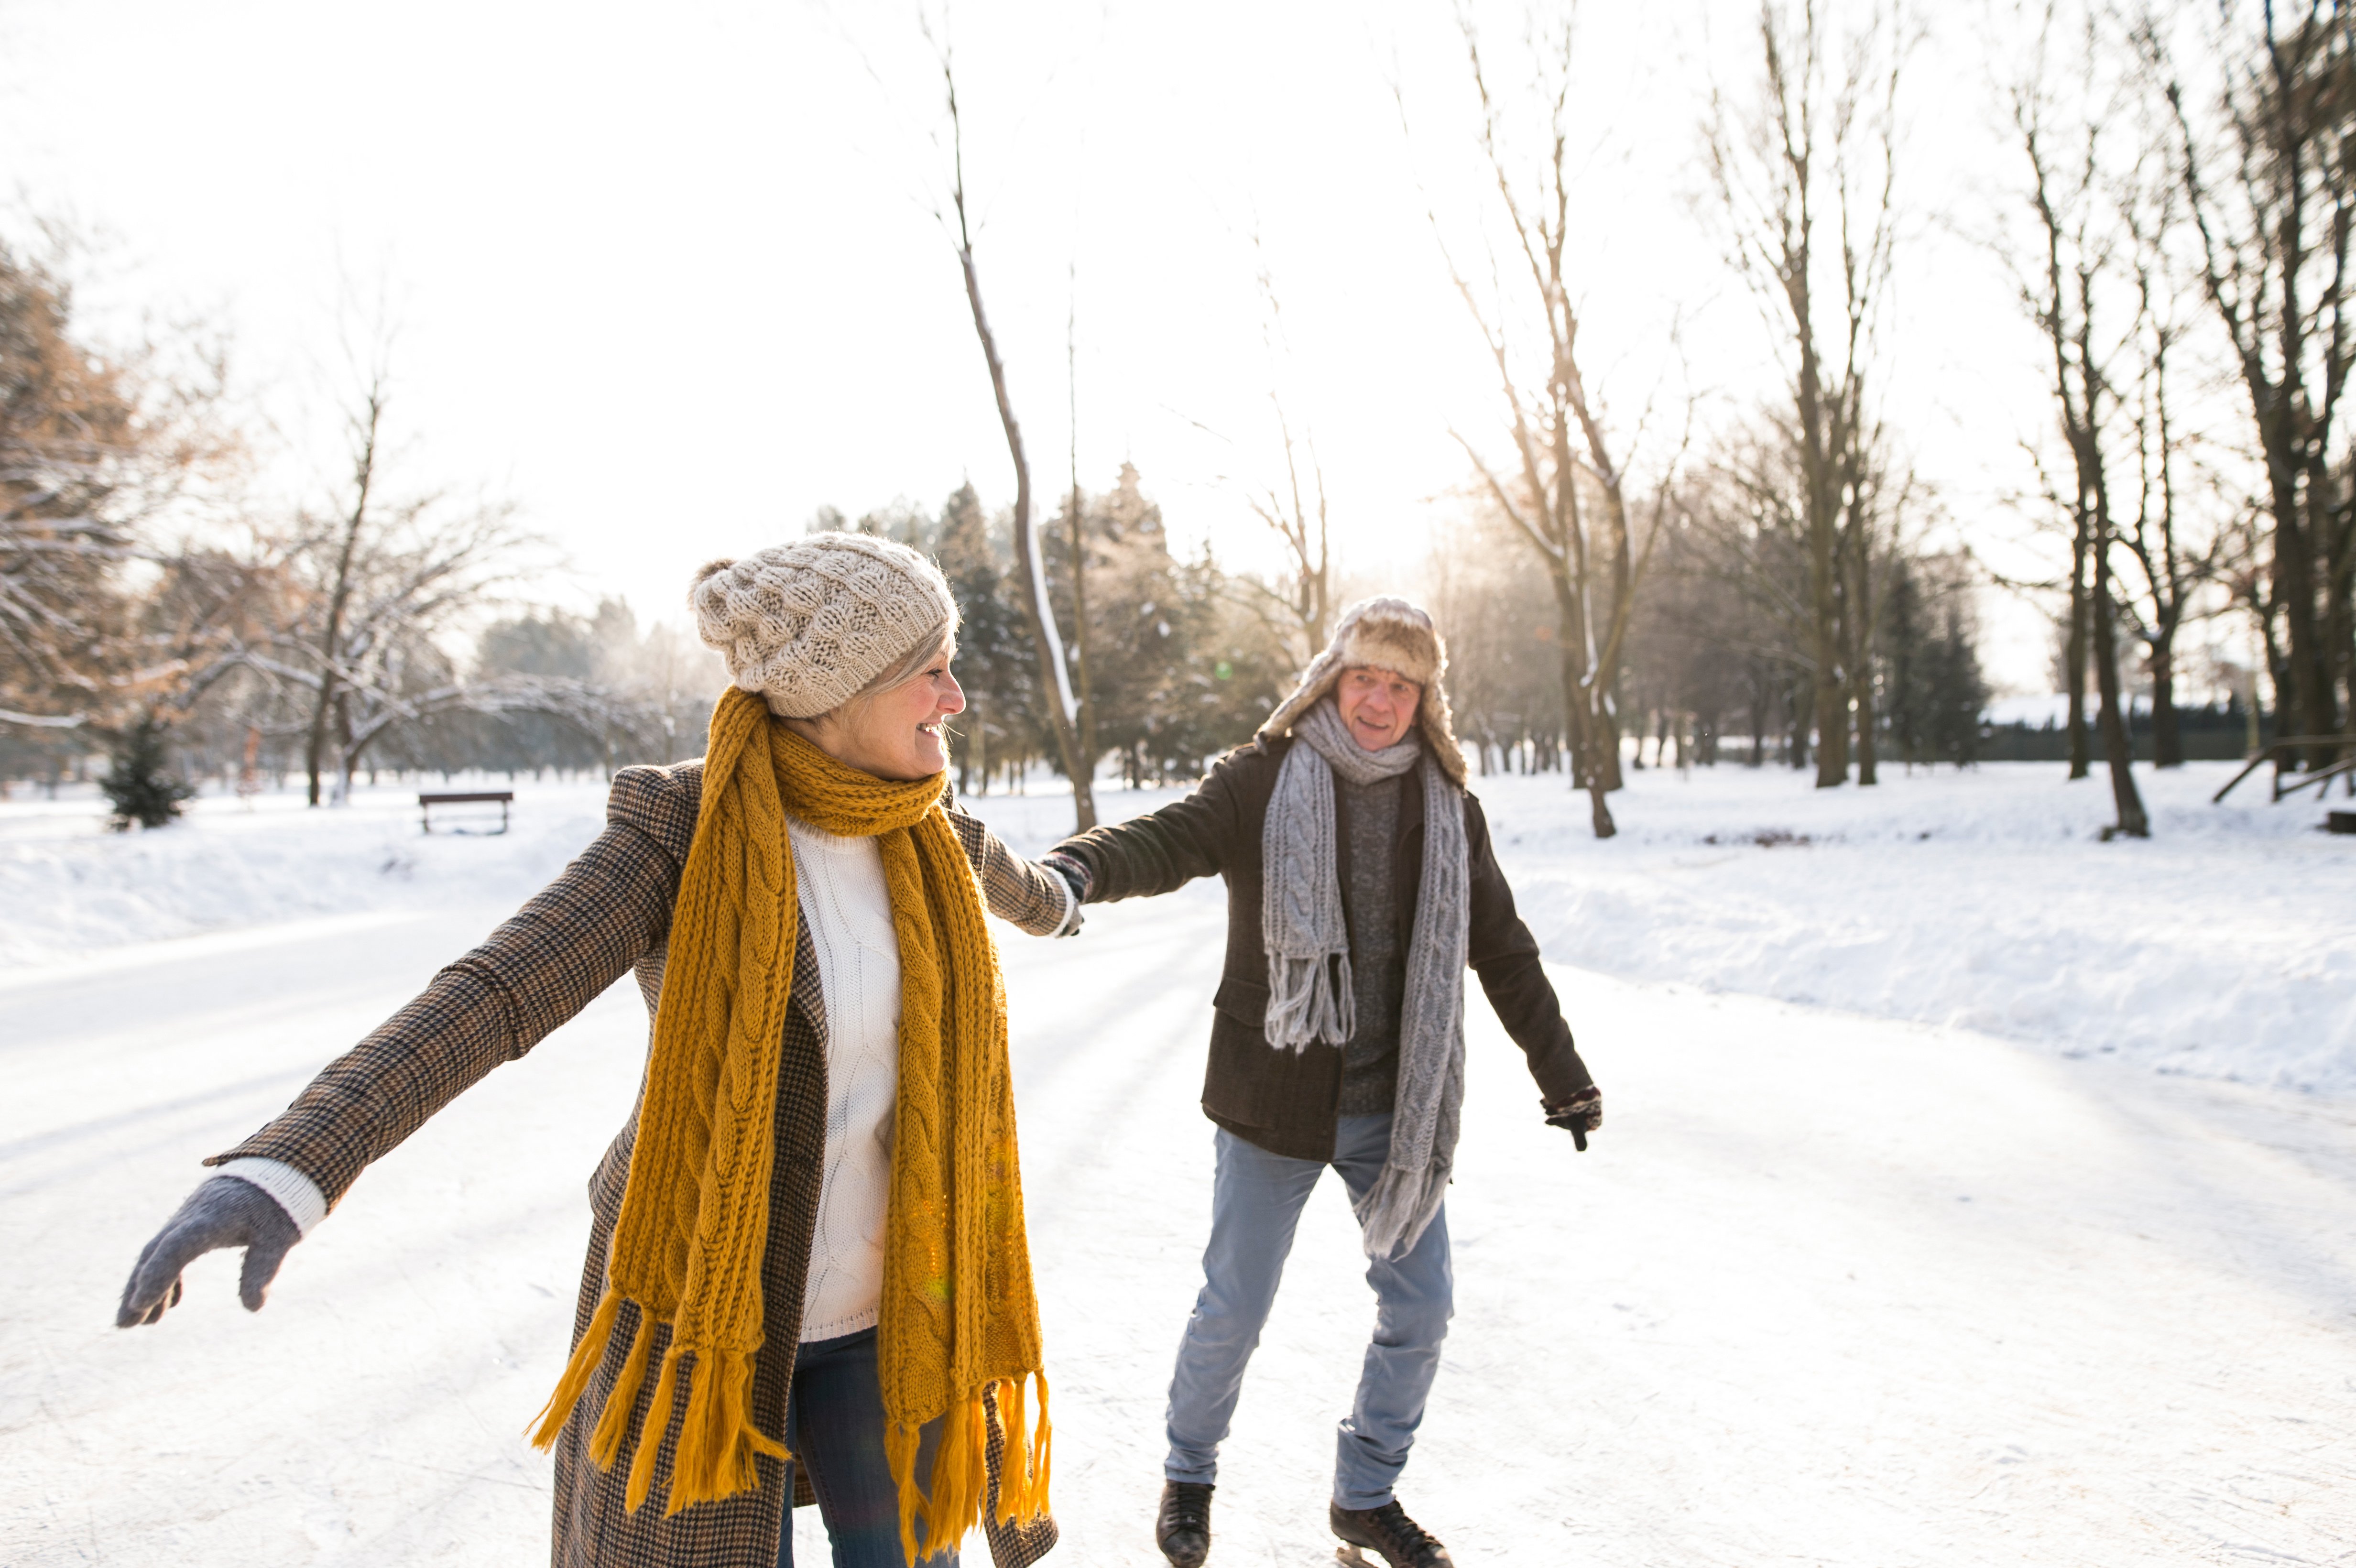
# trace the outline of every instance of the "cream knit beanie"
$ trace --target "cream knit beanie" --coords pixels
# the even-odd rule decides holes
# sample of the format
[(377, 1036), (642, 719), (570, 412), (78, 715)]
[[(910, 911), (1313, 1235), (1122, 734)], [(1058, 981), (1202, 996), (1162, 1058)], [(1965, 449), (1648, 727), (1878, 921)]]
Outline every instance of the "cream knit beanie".
[(876, 536), (825, 531), (741, 559), (715, 560), (700, 571), (689, 596), (701, 638), (723, 656), (734, 686), (763, 696), (773, 713), (788, 718), (813, 718), (837, 708), (916, 651), (919, 641), (955, 627), (958, 618), (955, 601), (938, 568), (915, 549)]

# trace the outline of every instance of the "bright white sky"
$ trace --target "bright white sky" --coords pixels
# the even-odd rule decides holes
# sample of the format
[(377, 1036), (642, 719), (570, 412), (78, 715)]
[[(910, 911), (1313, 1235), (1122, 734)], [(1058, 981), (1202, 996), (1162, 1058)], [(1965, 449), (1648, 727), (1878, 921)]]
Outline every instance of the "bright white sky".
[[(625, 593), (644, 616), (673, 617), (693, 566), (797, 532), (822, 503), (854, 513), (904, 496), (931, 507), (969, 475), (993, 506), (1012, 499), (1012, 475), (948, 237), (937, 218), (948, 167), (938, 74), (912, 4), (599, 5), (0, 0), (0, 171), (32, 211), (63, 214), (110, 240), (86, 294), (95, 306), (200, 310), (233, 331), (240, 379), (289, 433), (288, 480), (331, 481), (337, 458), (317, 391), (338, 368), (338, 316), (383, 292), (398, 317), (397, 409), (411, 485), (489, 485), (562, 544), (573, 569), (552, 596)], [(1449, 427), (1498, 447), (1498, 397), (1478, 339), (1446, 281), (1423, 191), (1462, 255), (1480, 255), (1469, 84), (1449, 8), (1431, 4), (1027, 2), (962, 4), (951, 14), (983, 279), (1043, 491), (1066, 483), (1066, 315), (1076, 311), (1079, 467), (1091, 489), (1133, 460), (1178, 531), (1247, 564), (1267, 557), (1237, 485), (1273, 476), (1272, 385), (1318, 439), (1352, 581), (1365, 586), (1410, 568), (1468, 470)], [(1693, 208), (1703, 193), (1697, 129), (1712, 80), (1749, 88), (1751, 7), (1735, 3), (1587, 7), (1580, 126), (1598, 147), (1588, 168), (1587, 363), (1622, 417), (1695, 389), (1720, 415), (1776, 384), (1771, 340)], [(1944, 17), (1916, 59), (1903, 184), (1910, 221), (1890, 323), (1890, 414), (1957, 528), (1988, 549), (2024, 532), (2001, 498), (2022, 483), (2017, 443), (2046, 423), (2029, 336), (1981, 241), (2006, 162), (1977, 21)], [(2001, 680), (2040, 686), (2046, 655), (2034, 622), (1998, 615), (1987, 655)], [(1285, 351), (1270, 353), (1255, 280), (1255, 231), (1284, 304)], [(1489, 46), (1510, 72), (1517, 12), (1498, 11)], [(1670, 321), (1683, 322), (1685, 369), (1665, 347)]]

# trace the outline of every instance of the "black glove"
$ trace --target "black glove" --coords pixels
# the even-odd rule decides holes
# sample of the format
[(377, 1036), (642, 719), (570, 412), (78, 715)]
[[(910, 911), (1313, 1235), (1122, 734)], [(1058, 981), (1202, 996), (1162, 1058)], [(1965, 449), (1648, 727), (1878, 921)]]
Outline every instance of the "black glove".
[(1577, 1150), (1584, 1152), (1588, 1146), (1587, 1136), (1600, 1128), (1602, 1117), (1602, 1111), (1600, 1089), (1591, 1086), (1578, 1093), (1561, 1105), (1546, 1107), (1547, 1125), (1571, 1131)]
[(1085, 863), (1074, 856), (1060, 850), (1050, 850), (1041, 858), (1040, 863), (1060, 875), (1072, 889), (1076, 902), (1086, 902), (1093, 880)]
[(239, 1296), (249, 1311), (258, 1311), (289, 1249), (301, 1239), (301, 1231), (279, 1201), (256, 1185), (234, 1176), (214, 1176), (201, 1183), (141, 1253), (122, 1298), (116, 1324), (122, 1328), (155, 1323), (183, 1296), (181, 1275), (187, 1264), (206, 1252), (234, 1247), (245, 1248)]

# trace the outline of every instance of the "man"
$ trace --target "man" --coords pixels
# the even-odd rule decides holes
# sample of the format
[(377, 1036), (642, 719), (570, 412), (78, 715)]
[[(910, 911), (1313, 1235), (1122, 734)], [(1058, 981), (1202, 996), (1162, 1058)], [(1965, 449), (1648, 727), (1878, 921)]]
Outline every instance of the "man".
[(1348, 1563), (1369, 1548), (1395, 1568), (1451, 1568), (1447, 1551), (1404, 1513), (1393, 1492), (1424, 1410), (1451, 1308), (1452, 1280), (1443, 1203), (1462, 1101), (1462, 976), (1469, 963), (1536, 1078), (1547, 1120), (1584, 1140), (1601, 1123), (1601, 1102), (1494, 855), (1482, 809), (1469, 794), (1443, 689), (1444, 645), (1429, 614), (1403, 599), (1377, 597), (1350, 608), (1327, 647), (1249, 744), (1221, 760), (1194, 794), (1159, 812), (1070, 838), (1045, 858), (1087, 902), (1154, 895), (1215, 873), (1229, 887), (1228, 944), (1215, 1013), (1203, 1107), (1217, 1126), (1213, 1222), (1202, 1289), (1183, 1337), (1167, 1413), (1169, 1448), (1156, 1541), (1175, 1568), (1205, 1563), (1215, 1462), (1307, 1196), (1329, 1164), (1340, 1172), (1361, 1223), (1379, 1310), (1355, 1404), (1340, 1426), (1331, 1523)]

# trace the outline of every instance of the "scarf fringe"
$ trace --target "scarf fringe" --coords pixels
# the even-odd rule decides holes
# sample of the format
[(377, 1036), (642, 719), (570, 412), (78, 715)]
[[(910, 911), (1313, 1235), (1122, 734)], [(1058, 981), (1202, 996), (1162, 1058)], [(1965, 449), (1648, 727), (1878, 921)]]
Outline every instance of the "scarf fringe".
[(618, 1458), (622, 1444), (627, 1433), (628, 1416), (635, 1407), (637, 1392), (643, 1382), (653, 1338), (651, 1319), (641, 1311), (638, 1330), (589, 1443), (589, 1456), (601, 1471), (610, 1471)]
[(991, 1500), (993, 1520), (1000, 1524), (1025, 1525), (1047, 1513), (1052, 1455), (1052, 1424), (1049, 1413), (1049, 1391), (1044, 1372), (1032, 1374), (1037, 1384), (1039, 1410), (1035, 1427), (1026, 1422), (1023, 1379), (1002, 1380), (994, 1386), (992, 1404), (1003, 1440), (1002, 1457)]
[(604, 1356), (623, 1298), (609, 1287), (594, 1312), (580, 1342), (576, 1345), (554, 1391), (538, 1416), (536, 1431), (528, 1426), (533, 1446), (543, 1451), (549, 1448), (562, 1431)]
[(1306, 955), (1269, 954), (1270, 979), (1263, 1033), (1270, 1045), (1301, 1053), (1309, 1043), (1321, 1041), (1337, 1046), (1347, 1041), (1355, 1031), (1355, 994), (1350, 958), (1345, 952)]
[[(682, 1426), (673, 1462), (673, 1477), (665, 1510), (667, 1518), (697, 1502), (714, 1501), (759, 1487), (756, 1455), (782, 1460), (789, 1456), (785, 1446), (761, 1433), (750, 1419), (750, 1396), (755, 1358), (751, 1351), (698, 1352)], [(648, 1417), (648, 1430), (658, 1432), (657, 1415), (668, 1416), (668, 1406), (659, 1397)]]
[[(643, 1505), (650, 1492), (654, 1469), (674, 1398), (684, 1347), (674, 1342), (663, 1359), (646, 1421), (641, 1426), (626, 1488), (625, 1501), (626, 1510), (634, 1513)], [(656, 1435), (652, 1442), (646, 1440), (648, 1429)]]
[[(1039, 1411), (1035, 1426), (1025, 1419), (1023, 1378), (995, 1381), (959, 1402), (944, 1414), (927, 1484), (920, 1490), (913, 1477), (925, 1424), (888, 1422), (884, 1445), (898, 1498), (903, 1559), (914, 1564), (956, 1548), (982, 1520), (986, 1508), (996, 1523), (1025, 1524), (1047, 1514), (1052, 1448), (1047, 1382), (1043, 1372), (1027, 1374), (1038, 1383)], [(993, 1485), (988, 1456), (993, 1422), (1003, 1443), (999, 1476)], [(921, 1541), (916, 1518), (923, 1516)]]
[(1447, 1165), (1436, 1160), (1425, 1168), (1413, 1169), (1387, 1163), (1376, 1181), (1355, 1209), (1362, 1227), (1362, 1243), (1366, 1255), (1373, 1259), (1396, 1259), (1413, 1250), (1435, 1217), (1444, 1198), (1451, 1173)]
[[(664, 1357), (652, 1400), (638, 1430), (626, 1492), (626, 1508), (635, 1513), (651, 1492), (655, 1467), (682, 1378), (690, 1384), (663, 1513), (669, 1517), (697, 1502), (718, 1500), (759, 1487), (755, 1457), (791, 1458), (785, 1446), (760, 1431), (749, 1416), (755, 1353), (705, 1351), (674, 1342)], [(624, 1296), (609, 1286), (530, 1435), (535, 1447), (546, 1450), (560, 1435), (609, 1349)], [(619, 1458), (651, 1354), (656, 1325), (651, 1314), (639, 1307), (637, 1331), (587, 1443), (587, 1455), (601, 1471), (610, 1471)], [(692, 1353), (692, 1369), (681, 1364)]]

